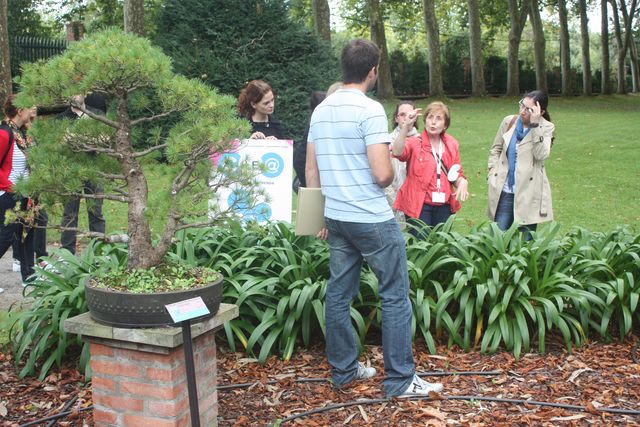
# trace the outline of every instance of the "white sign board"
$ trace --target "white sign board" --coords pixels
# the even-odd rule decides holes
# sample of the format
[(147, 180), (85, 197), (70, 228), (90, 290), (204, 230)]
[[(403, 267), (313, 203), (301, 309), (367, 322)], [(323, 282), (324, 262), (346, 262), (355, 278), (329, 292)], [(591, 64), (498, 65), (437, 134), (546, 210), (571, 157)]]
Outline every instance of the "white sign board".
[[(238, 210), (244, 220), (255, 220), (260, 223), (268, 221), (282, 221), (291, 222), (293, 164), (293, 140), (265, 140), (248, 139), (240, 141), (235, 151), (222, 154), (216, 161), (220, 163), (228, 156), (236, 163), (247, 160), (257, 165), (264, 164), (268, 169), (257, 178), (263, 188), (270, 198), (269, 202), (265, 201), (260, 202), (254, 209)], [(237, 192), (229, 188), (219, 189), (219, 203), (223, 210), (234, 203)]]

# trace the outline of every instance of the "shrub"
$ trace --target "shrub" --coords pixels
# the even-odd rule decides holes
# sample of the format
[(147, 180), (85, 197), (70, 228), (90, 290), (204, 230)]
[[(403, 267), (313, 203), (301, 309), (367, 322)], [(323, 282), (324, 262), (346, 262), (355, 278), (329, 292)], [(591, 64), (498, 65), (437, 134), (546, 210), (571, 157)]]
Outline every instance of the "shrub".
[(313, 90), (326, 90), (331, 83), (340, 79), (339, 67), (329, 45), (321, 41), (301, 24), (290, 19), (286, 2), (261, 1), (255, 2), (218, 0), (205, 2), (194, 0), (167, 0), (158, 25), (157, 42), (173, 59), (176, 70), (189, 77), (199, 78), (216, 87), (222, 92), (237, 97), (242, 87), (253, 78), (267, 80), (277, 94), (275, 115), (283, 124), (292, 140), (300, 140), (307, 124), (309, 97)]

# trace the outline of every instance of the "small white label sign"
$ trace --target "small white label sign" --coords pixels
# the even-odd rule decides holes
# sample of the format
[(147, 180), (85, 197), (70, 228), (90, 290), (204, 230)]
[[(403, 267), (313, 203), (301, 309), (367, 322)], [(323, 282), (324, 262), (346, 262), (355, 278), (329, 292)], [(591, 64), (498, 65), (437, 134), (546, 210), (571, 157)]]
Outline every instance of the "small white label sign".
[(201, 297), (197, 297), (181, 301), (174, 303), (165, 305), (165, 306), (174, 322), (177, 323), (210, 314), (210, 312)]

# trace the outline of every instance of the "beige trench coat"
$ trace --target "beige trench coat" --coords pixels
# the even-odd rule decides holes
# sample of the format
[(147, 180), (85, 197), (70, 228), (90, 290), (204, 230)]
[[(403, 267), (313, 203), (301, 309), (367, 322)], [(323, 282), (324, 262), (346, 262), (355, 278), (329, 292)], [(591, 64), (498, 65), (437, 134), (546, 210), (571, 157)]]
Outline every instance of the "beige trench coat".
[[(524, 225), (535, 224), (553, 220), (551, 189), (545, 172), (544, 161), (549, 157), (555, 125), (541, 117), (539, 127), (531, 129), (522, 141), (516, 146), (517, 156), (515, 177), (514, 222)], [(488, 160), (488, 208), (487, 212), (489, 219), (495, 220), (495, 215), (502, 189), (507, 178), (508, 168), (507, 149), (516, 127), (515, 123), (507, 130), (514, 116), (510, 115), (503, 119), (491, 148)]]

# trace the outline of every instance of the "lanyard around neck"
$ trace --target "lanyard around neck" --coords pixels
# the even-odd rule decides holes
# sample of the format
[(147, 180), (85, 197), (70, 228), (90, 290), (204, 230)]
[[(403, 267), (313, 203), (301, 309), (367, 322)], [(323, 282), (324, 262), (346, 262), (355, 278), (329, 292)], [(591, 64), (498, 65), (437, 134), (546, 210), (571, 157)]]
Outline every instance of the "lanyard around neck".
[(436, 162), (436, 178), (437, 190), (439, 193), (441, 186), (441, 172), (442, 162), (443, 146), (443, 142), (444, 141), (440, 140), (439, 150), (437, 155), (432, 144), (430, 142), (432, 155), (433, 155)]

